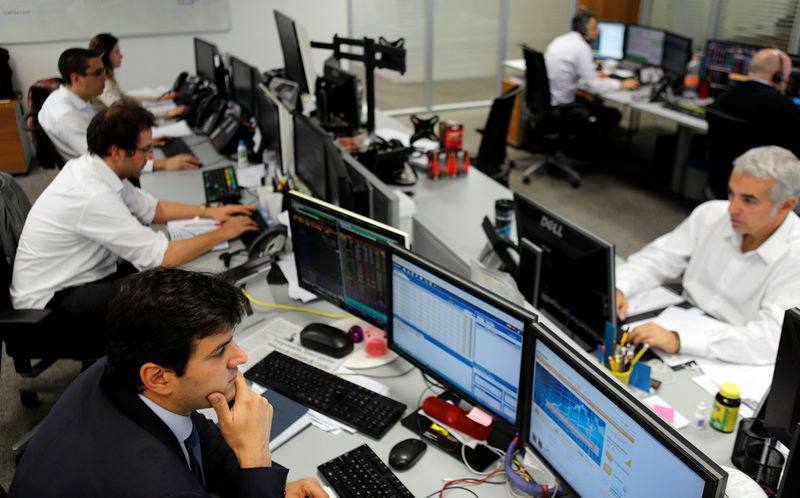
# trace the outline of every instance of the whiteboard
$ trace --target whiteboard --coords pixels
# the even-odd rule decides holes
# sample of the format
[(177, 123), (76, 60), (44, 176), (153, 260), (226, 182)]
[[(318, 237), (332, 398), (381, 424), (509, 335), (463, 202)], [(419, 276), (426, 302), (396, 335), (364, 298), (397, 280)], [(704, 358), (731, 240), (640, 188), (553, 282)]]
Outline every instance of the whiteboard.
[(228, 0), (0, 0), (0, 43), (5, 44), (68, 40), (81, 40), (84, 47), (94, 35), (105, 31), (117, 37), (136, 35), (170, 34), (192, 32), (221, 31), (229, 30), (230, 25)]

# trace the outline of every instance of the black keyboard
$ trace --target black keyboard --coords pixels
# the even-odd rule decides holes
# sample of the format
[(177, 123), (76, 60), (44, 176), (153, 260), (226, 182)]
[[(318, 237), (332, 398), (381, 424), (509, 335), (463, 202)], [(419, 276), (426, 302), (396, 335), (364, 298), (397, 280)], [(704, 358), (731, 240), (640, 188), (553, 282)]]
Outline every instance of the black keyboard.
[(179, 154), (193, 154), (191, 150), (182, 139), (178, 137), (160, 147), (166, 158), (172, 157)]
[(390, 497), (413, 498), (413, 495), (388, 467), (383, 463), (369, 446), (364, 444), (317, 467), (327, 482), (331, 485), (338, 496), (342, 498), (371, 497)]
[(227, 167), (203, 171), (203, 179), (206, 201), (207, 203), (218, 202), (234, 202), (239, 200), (238, 185), (234, 168), (233, 166), (225, 166)]
[(269, 229), (269, 227), (264, 218), (257, 209), (250, 214), (250, 218), (258, 225), (258, 231), (246, 231), (240, 234), (239, 238), (248, 250), (249, 250), (252, 243), (259, 234)]
[(274, 390), (300, 403), (352, 427), (372, 437), (379, 438), (400, 418), (407, 405), (374, 392), (276, 351), (275, 350), (243, 374), (247, 379)]

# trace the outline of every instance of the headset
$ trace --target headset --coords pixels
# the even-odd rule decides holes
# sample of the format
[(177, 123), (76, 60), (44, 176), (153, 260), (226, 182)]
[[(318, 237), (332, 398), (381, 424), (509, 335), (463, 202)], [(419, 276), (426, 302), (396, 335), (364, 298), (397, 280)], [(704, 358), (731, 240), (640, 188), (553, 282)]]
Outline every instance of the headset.
[(591, 19), (598, 17), (593, 12), (587, 9), (580, 9), (580, 11), (573, 17), (572, 22), (572, 30), (580, 33), (583, 37), (587, 36), (588, 30), (588, 25)]
[(777, 55), (779, 63), (779, 70), (772, 75), (772, 82), (776, 84), (780, 84), (784, 82), (783, 65), (784, 65), (781, 51), (775, 48), (774, 53)]
[(515, 487), (526, 494), (538, 497), (555, 497), (558, 495), (564, 495), (568, 492), (559, 486), (553, 487), (546, 485), (538, 485), (527, 481), (517, 474), (513, 466), (514, 453), (517, 451), (519, 437), (515, 437), (510, 444), (507, 450), (504, 461), (504, 468), (508, 481)]

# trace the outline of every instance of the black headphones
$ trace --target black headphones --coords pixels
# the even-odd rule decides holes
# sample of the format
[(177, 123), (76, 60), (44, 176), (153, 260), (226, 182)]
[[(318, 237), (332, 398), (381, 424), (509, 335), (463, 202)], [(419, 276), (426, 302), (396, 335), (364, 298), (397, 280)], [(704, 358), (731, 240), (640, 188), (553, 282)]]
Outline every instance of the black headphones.
[(779, 64), (779, 70), (772, 75), (772, 82), (776, 84), (780, 84), (784, 81), (783, 66), (783, 60), (781, 51), (777, 49), (774, 51), (778, 58)]

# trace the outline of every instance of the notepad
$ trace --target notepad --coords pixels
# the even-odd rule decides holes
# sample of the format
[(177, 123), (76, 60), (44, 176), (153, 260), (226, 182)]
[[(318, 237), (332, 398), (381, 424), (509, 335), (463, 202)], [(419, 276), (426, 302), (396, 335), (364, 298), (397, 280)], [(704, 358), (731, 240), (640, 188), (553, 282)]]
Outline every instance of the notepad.
[(311, 418), (308, 414), (308, 408), (288, 398), (273, 390), (266, 389), (261, 395), (267, 399), (273, 408), (273, 415), (272, 419), (269, 445), (270, 451), (274, 451), (284, 443), (311, 424)]

